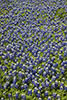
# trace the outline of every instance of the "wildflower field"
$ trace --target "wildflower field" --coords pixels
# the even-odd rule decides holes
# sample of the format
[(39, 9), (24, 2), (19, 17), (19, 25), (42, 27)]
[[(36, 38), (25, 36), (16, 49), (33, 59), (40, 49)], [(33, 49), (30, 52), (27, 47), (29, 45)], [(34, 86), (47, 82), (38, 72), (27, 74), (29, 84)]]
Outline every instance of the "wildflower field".
[(0, 0), (0, 100), (67, 100), (67, 0)]

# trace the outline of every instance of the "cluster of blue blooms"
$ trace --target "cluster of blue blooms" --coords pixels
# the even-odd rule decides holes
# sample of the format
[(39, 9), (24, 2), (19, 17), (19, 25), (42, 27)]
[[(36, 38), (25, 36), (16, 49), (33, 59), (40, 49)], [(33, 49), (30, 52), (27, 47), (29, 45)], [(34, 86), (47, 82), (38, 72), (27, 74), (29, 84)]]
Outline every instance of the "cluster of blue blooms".
[(66, 13), (67, 15), (67, 9), (66, 0), (0, 0), (0, 100), (56, 100), (67, 100), (67, 52), (67, 26), (66, 28), (67, 22), (67, 18)]

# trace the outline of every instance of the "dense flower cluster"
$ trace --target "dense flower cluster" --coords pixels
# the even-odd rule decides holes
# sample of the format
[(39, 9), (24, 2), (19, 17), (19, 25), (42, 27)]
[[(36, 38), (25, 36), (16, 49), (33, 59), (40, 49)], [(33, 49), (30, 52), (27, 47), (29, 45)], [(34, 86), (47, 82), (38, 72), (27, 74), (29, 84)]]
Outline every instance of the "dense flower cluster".
[(67, 52), (67, 26), (66, 28), (67, 22), (67, 5), (66, 0), (0, 0), (0, 100), (67, 100)]

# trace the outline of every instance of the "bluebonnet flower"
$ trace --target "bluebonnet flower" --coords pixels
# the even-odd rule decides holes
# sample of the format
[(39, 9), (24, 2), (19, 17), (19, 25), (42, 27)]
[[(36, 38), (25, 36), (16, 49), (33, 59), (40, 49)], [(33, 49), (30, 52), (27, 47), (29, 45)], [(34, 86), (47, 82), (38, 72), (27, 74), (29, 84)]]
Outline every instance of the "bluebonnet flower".
[(55, 99), (56, 97), (56, 93), (54, 93), (52, 94)]
[(64, 90), (66, 90), (67, 92), (67, 86), (64, 86)]
[(16, 93), (16, 99), (18, 99), (19, 95), (20, 94)]
[(51, 96), (50, 98), (49, 96), (47, 100), (51, 100)]
[[(59, 91), (64, 90), (66, 91), (65, 79), (66, 79), (66, 68), (67, 63), (66, 58), (67, 53), (66, 52), (66, 47), (67, 43), (66, 42), (67, 38), (66, 31), (66, 8), (65, 1), (60, 1), (52, 0), (48, 2), (47, 0), (43, 0), (43, 1), (40, 0), (36, 2), (31, 0), (30, 1), (26, 0), (25, 1), (21, 0), (17, 1), (12, 0), (8, 0), (7, 3), (3, 1), (0, 0), (1, 4), (1, 12), (0, 19), (1, 23), (0, 34), (0, 71), (2, 71), (1, 76), (1, 83), (0, 88), (4, 87), (4, 91), (6, 91), (6, 89), (10, 89), (11, 90), (7, 93), (8, 97), (12, 99), (12, 97), (10, 91), (12, 91), (14, 87), (15, 89), (15, 98), (18, 99), (19, 97), (20, 90), (24, 92), (25, 90), (25, 94), (21, 94), (21, 99), (26, 100), (26, 95), (31, 95), (31, 98), (35, 93), (35, 98), (41, 100), (43, 99), (42, 93), (43, 89), (46, 89), (44, 97), (45, 95), (47, 99), (47, 100), (51, 100), (54, 96), (54, 98), (60, 99), (61, 98), (61, 94), (57, 91), (56, 94), (54, 93), (51, 92), (53, 88), (55, 90), (59, 89)], [(4, 80), (4, 86), (2, 83)], [(18, 94), (17, 92), (16, 88), (17, 90), (18, 88)], [(51, 93), (52, 97), (50, 95), (50, 91)], [(9, 84), (6, 82), (9, 81)], [(30, 84), (31, 82), (31, 86), (30, 88)], [(60, 77), (64, 76), (63, 77), (63, 78)], [(59, 14), (62, 13), (61, 15)], [(19, 86), (20, 83), (20, 88)], [(6, 6), (7, 4), (7, 8)]]
[(8, 95), (9, 99), (12, 95), (10, 92)]
[(45, 91), (45, 96), (48, 96), (48, 91)]
[(40, 92), (38, 91), (36, 95), (37, 95), (38, 98), (40, 98)]
[(34, 89), (34, 93), (37, 94), (38, 90), (38, 88), (36, 86)]
[(27, 84), (24, 84), (24, 89), (27, 90), (28, 86)]
[(13, 84), (17, 83), (16, 82), (16, 77), (14, 76), (13, 80)]
[(25, 94), (22, 94), (21, 97), (22, 99), (26, 100), (26, 98)]
[(28, 95), (32, 95), (32, 90), (30, 88), (28, 91)]

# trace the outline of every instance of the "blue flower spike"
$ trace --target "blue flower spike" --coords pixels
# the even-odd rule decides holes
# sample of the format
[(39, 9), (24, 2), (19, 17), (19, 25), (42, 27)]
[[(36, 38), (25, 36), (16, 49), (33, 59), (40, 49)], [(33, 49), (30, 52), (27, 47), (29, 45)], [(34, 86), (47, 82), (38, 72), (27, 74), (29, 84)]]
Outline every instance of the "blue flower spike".
[(0, 99), (3, 100), (9, 100), (7, 99), (14, 100), (50, 100), (55, 99), (60, 100), (65, 100), (67, 99), (66, 95), (67, 91), (67, 32), (66, 28), (67, 20), (66, 12), (67, 14), (66, 4), (67, 6), (66, 0), (19, 0), (0, 0), (0, 48)]

